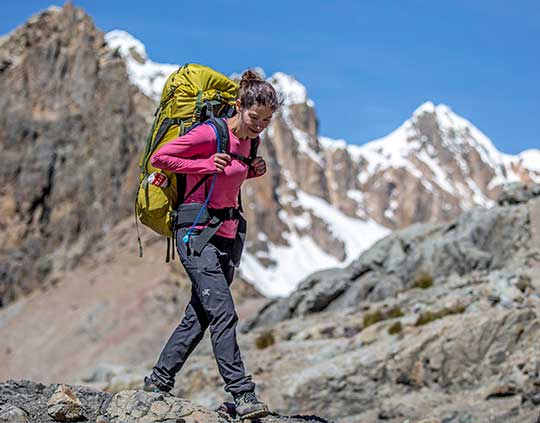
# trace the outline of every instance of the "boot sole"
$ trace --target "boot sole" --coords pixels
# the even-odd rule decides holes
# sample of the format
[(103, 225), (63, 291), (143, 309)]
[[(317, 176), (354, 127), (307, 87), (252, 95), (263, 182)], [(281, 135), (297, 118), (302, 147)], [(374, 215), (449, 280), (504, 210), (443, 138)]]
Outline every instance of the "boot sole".
[(264, 417), (268, 415), (269, 414), (269, 410), (267, 406), (264, 406), (266, 407), (262, 410), (255, 411), (244, 415), (239, 415), (240, 419), (251, 419), (255, 418)]
[(146, 392), (152, 392), (159, 393), (170, 394), (170, 390), (166, 390), (162, 389), (157, 385), (153, 382), (149, 383), (151, 384), (146, 384), (146, 379), (145, 377), (145, 382), (143, 382), (143, 385), (142, 390)]

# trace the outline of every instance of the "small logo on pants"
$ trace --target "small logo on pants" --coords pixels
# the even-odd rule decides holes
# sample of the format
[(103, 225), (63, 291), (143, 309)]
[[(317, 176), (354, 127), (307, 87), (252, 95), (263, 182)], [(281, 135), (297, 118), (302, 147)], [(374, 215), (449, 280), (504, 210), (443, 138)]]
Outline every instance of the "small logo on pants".
[(203, 289), (202, 294), (202, 296), (209, 296), (210, 294), (210, 289)]

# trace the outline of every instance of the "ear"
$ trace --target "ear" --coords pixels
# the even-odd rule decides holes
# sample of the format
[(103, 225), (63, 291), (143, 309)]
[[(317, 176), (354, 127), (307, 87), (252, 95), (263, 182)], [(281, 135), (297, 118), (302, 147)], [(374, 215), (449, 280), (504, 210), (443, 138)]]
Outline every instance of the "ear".
[(241, 107), (241, 103), (239, 99), (237, 99), (235, 103), (235, 107), (237, 112), (240, 112)]

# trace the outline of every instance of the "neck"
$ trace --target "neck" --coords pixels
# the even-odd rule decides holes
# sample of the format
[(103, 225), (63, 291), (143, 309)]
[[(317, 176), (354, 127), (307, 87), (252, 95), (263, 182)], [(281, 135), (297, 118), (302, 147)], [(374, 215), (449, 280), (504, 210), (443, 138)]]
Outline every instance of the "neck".
[(239, 114), (237, 114), (228, 120), (229, 126), (234, 135), (241, 140), (245, 140), (249, 139), (248, 135), (247, 134), (247, 130), (243, 129), (241, 124), (239, 120)]

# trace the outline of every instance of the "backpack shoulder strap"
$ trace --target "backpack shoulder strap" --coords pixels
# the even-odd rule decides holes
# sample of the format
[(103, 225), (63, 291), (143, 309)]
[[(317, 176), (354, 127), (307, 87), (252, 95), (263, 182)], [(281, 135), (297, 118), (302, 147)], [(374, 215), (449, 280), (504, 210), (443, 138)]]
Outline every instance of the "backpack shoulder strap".
[(218, 132), (221, 141), (220, 148), (221, 146), (220, 153), (228, 152), (229, 148), (229, 132), (227, 124), (223, 118), (212, 117), (204, 122), (209, 123), (215, 127)]
[[(211, 124), (215, 127), (219, 134), (221, 141), (220, 145), (221, 149), (219, 152), (225, 152), (228, 150), (229, 142), (229, 137), (227, 125), (223, 119), (214, 117), (202, 122), (202, 124), (207, 123)], [(195, 186), (193, 186), (189, 193), (185, 196), (185, 186), (186, 184), (185, 175), (180, 175), (179, 182), (182, 183), (178, 185), (179, 189), (179, 204), (182, 204), (184, 200), (193, 194), (212, 174), (208, 174), (201, 178)], [(200, 124), (198, 124), (193, 127), (189, 129), (192, 129)]]
[(250, 154), (249, 156), (250, 162), (254, 160), (257, 155), (257, 151), (260, 143), (260, 137), (255, 137), (257, 138), (251, 139)]
[[(250, 170), (252, 166), (251, 162), (256, 158), (257, 154), (258, 147), (260, 143), (260, 137), (255, 137), (257, 138), (251, 139), (250, 152), (248, 160), (249, 160), (249, 164)], [(238, 197), (239, 210), (242, 212), (244, 211), (243, 208), (241, 194), (241, 190), (239, 190)]]

